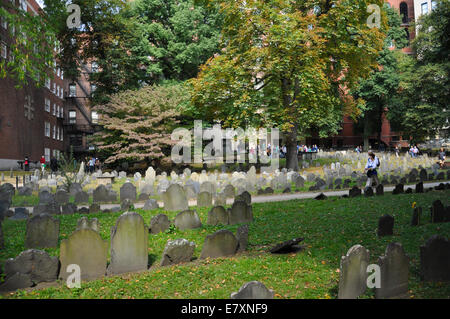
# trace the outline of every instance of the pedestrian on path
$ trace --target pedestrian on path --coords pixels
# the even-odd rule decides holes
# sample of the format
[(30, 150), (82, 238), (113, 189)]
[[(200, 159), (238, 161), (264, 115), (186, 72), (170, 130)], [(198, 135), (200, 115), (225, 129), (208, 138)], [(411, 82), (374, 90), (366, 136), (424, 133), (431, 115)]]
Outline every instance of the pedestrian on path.
[(369, 157), (367, 163), (365, 167), (365, 171), (367, 172), (368, 181), (367, 179), (366, 187), (372, 187), (372, 181), (376, 182), (375, 183), (375, 187), (378, 186), (379, 182), (377, 174), (377, 169), (380, 165), (380, 161), (379, 160), (372, 151), (368, 152)]

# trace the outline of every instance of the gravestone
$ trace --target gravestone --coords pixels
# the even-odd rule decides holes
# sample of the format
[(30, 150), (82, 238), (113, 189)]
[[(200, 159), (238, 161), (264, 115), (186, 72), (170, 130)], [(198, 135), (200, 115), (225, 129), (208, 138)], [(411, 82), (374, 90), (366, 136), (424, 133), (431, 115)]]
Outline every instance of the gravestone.
[[(17, 257), (6, 260), (4, 268), (6, 276), (6, 283), (8, 279), (17, 273), (28, 276), (30, 280), (34, 285), (42, 282), (52, 282), (57, 280), (57, 278), (59, 267), (59, 262), (58, 257), (51, 257), (47, 252), (33, 249), (30, 249), (20, 253)], [(13, 284), (10, 280), (9, 285)]]
[(93, 192), (93, 201), (94, 203), (109, 202), (110, 200), (110, 193), (108, 189), (107, 189), (105, 185), (98, 185)]
[(211, 258), (215, 258), (233, 255), (235, 254), (238, 247), (238, 242), (235, 236), (230, 231), (226, 230), (220, 230), (210, 235), (206, 236), (205, 240), (201, 254), (200, 259)]
[(252, 205), (248, 205), (244, 202), (242, 201), (238, 201), (234, 203), (229, 211), (229, 224), (232, 225), (243, 223), (249, 223), (253, 221)]
[(159, 215), (152, 217), (150, 224), (150, 232), (153, 234), (157, 234), (161, 232), (165, 232), (170, 226), (170, 222), (166, 214), (159, 214)]
[(274, 247), (270, 248), (269, 252), (273, 254), (284, 254), (295, 253), (301, 251), (303, 247), (298, 244), (304, 240), (304, 238), (294, 238), (294, 239), (286, 241), (283, 242), (275, 245)]
[(241, 226), (237, 229), (236, 238), (238, 242), (238, 245), (237, 252), (242, 252), (246, 250), (248, 245), (249, 227), (247, 224)]
[(353, 188), (349, 190), (349, 197), (351, 198), (356, 197), (361, 195), (361, 189), (360, 189), (356, 186), (353, 187)]
[(115, 226), (111, 230), (111, 251), (110, 249), (111, 261), (107, 270), (108, 274), (118, 274), (137, 271), (146, 270), (148, 267), (148, 227), (145, 225), (144, 220), (140, 215), (134, 212), (128, 212), (121, 215), (118, 219)]
[(54, 195), (48, 191), (43, 191), (39, 192), (39, 204), (47, 204), (51, 203), (55, 201)]
[(424, 189), (423, 182), (418, 182), (420, 183), (416, 184), (415, 188), (415, 192), (418, 193), (424, 193)]
[(387, 214), (379, 218), (378, 225), (377, 235), (380, 237), (385, 236), (389, 236), (393, 235), (394, 219), (395, 218)]
[(73, 232), (69, 238), (62, 240), (60, 248), (60, 258), (61, 266), (59, 276), (59, 278), (65, 281), (72, 273), (67, 272), (67, 267), (72, 264), (75, 264), (79, 266), (81, 270), (81, 280), (93, 280), (104, 276), (106, 272), (107, 258), (107, 251), (108, 243), (101, 238), (98, 232), (91, 229), (80, 229)]
[(422, 207), (416, 207), (415, 209), (414, 207), (413, 214), (411, 220), (411, 226), (416, 226), (420, 225), (421, 218), (422, 214)]
[(97, 213), (101, 212), (101, 206), (98, 204), (94, 203), (89, 206), (87, 214), (88, 213), (90, 214)]
[(393, 192), (394, 195), (400, 194), (404, 193), (404, 186), (401, 182), (400, 184), (397, 184), (394, 189)]
[(434, 223), (439, 223), (449, 221), (448, 218), (447, 213), (445, 208), (440, 200), (435, 200), (437, 201), (434, 201), (430, 210), (431, 210), (431, 222)]
[(89, 197), (88, 193), (83, 191), (80, 191), (75, 194), (75, 198), (74, 200), (76, 204), (84, 204), (89, 203)]
[(233, 299), (274, 299), (274, 294), (273, 290), (268, 289), (265, 285), (258, 281), (246, 282), (241, 288), (240, 288), (238, 292), (231, 294), (230, 298)]
[(124, 199), (121, 203), (120, 207), (121, 211), (127, 211), (133, 208), (134, 207), (133, 203), (130, 199), (126, 198), (127, 199)]
[(24, 220), (28, 219), (30, 215), (28, 209), (27, 209), (23, 207), (18, 207), (14, 208), (14, 214), (8, 218), (10, 219), (8, 220)]
[(234, 198), (235, 196), (235, 189), (233, 185), (229, 184), (227, 185), (226, 185), (224, 189), (224, 193), (227, 198)]
[(140, 193), (138, 197), (138, 201), (140, 202), (144, 202), (148, 200), (149, 199), (149, 195), (145, 193)]
[(69, 201), (69, 193), (63, 190), (58, 190), (55, 195), (55, 200), (57, 204), (62, 205), (67, 204)]
[(214, 205), (217, 206), (225, 206), (227, 204), (226, 201), (226, 197), (224, 193), (223, 192), (215, 195), (214, 200)]
[(208, 213), (208, 217), (207, 222), (208, 225), (216, 226), (220, 224), (224, 225), (228, 225), (229, 221), (229, 217), (227, 212), (224, 207), (220, 206), (215, 206), (215, 207), (211, 209)]
[(124, 183), (120, 189), (120, 200), (122, 203), (125, 199), (129, 199), (131, 202), (135, 202), (136, 201), (137, 193), (136, 188), (133, 184), (128, 182), (129, 183)]
[(379, 196), (383, 196), (384, 194), (384, 186), (381, 184), (379, 184), (376, 188), (376, 195)]
[(76, 213), (77, 213), (77, 209), (78, 209), (76, 205), (72, 203), (67, 203), (61, 207), (61, 214), (64, 215), (72, 215)]
[(305, 181), (303, 177), (299, 175), (294, 179), (294, 182), (297, 189), (302, 188), (304, 187), (304, 183)]
[(202, 191), (204, 192), (200, 192), (197, 196), (197, 207), (208, 207), (212, 206), (212, 194), (206, 191)]
[(198, 215), (195, 211), (187, 210), (182, 212), (178, 213), (174, 220), (174, 224), (178, 229), (182, 230), (199, 228), (203, 226)]
[(348, 250), (346, 256), (342, 256), (340, 264), (340, 275), (339, 286), (338, 299), (355, 299), (365, 293), (367, 285), (367, 267), (369, 264), (369, 251), (360, 245), (355, 245)]
[(214, 184), (208, 181), (204, 182), (200, 185), (200, 192), (207, 192), (211, 194), (211, 195), (215, 193), (215, 188)]
[(95, 231), (98, 232), (99, 232), (100, 228), (99, 222), (97, 218), (89, 219), (86, 217), (82, 217), (77, 221), (77, 225), (76, 230), (90, 229)]
[(378, 264), (380, 267), (380, 273), (381, 277), (380, 288), (375, 288), (375, 297), (379, 299), (401, 297), (405, 297), (408, 292), (409, 259), (409, 258), (405, 253), (401, 244), (399, 243), (390, 243), (387, 247), (384, 256), (379, 257)]
[(189, 241), (185, 239), (178, 239), (176, 240), (168, 240), (164, 250), (162, 259), (160, 265), (164, 266), (182, 263), (190, 262), (193, 256), (195, 248), (195, 243)]
[(185, 193), (183, 189), (180, 185), (176, 184), (171, 184), (167, 189), (167, 191), (162, 194), (162, 198), (164, 203), (164, 209), (168, 211), (188, 210), (188, 202)]
[(30, 287), (34, 284), (31, 280), (31, 276), (26, 274), (16, 273), (11, 276), (11, 277), (7, 278), (5, 282), (0, 285), (0, 292), (6, 292), (13, 291), (19, 289), (28, 288)]
[(433, 235), (423, 246), (420, 246), (420, 267), (422, 279), (425, 281), (436, 282), (450, 282), (450, 241), (447, 239), (437, 235)]
[(240, 194), (241, 195), (236, 196), (234, 201), (236, 202), (239, 201), (243, 201), (247, 203), (247, 205), (251, 205), (251, 194), (249, 192), (245, 191)]
[(156, 200), (154, 199), (150, 199), (146, 201), (143, 208), (145, 210), (151, 210), (158, 209), (159, 207), (159, 206)]
[(366, 197), (370, 197), (374, 196), (374, 193), (372, 187), (365, 187), (364, 190), (364, 196)]
[(428, 179), (428, 175), (426, 170), (422, 168), (419, 173), (419, 177), (422, 182), (425, 181), (429, 180)]
[(53, 248), (58, 246), (59, 233), (60, 227), (60, 221), (54, 218), (48, 214), (41, 214), (30, 217), (27, 221), (26, 227), (25, 244), (25, 248)]
[(19, 188), (18, 195), (23, 196), (32, 196), (33, 189), (30, 187), (27, 186)]

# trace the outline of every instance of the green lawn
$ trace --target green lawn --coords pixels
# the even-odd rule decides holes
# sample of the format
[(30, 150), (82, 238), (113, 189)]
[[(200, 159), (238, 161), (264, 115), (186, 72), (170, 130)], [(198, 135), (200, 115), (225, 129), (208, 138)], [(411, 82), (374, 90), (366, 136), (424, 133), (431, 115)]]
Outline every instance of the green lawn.
[[(257, 279), (276, 292), (276, 298), (336, 298), (339, 276), (338, 272), (340, 259), (352, 245), (361, 244), (370, 250), (371, 263), (376, 263), (378, 258), (384, 251), (388, 243), (396, 241), (402, 243), (406, 252), (411, 257), (410, 276), (410, 294), (415, 298), (450, 298), (450, 285), (424, 283), (419, 280), (419, 246), (434, 233), (448, 238), (450, 234), (450, 224), (430, 224), (429, 208), (434, 200), (441, 199), (447, 206), (450, 191), (431, 191), (425, 194), (386, 195), (381, 197), (345, 199), (331, 198), (324, 201), (306, 200), (258, 204), (253, 204), (254, 221), (250, 226), (249, 248), (247, 252), (233, 257), (210, 260), (196, 260), (188, 264), (160, 268), (159, 264), (165, 244), (169, 239), (185, 238), (197, 244), (194, 256), (199, 257), (205, 236), (223, 228), (236, 232), (237, 226), (212, 227), (205, 225), (200, 229), (184, 231), (172, 229), (166, 233), (149, 236), (149, 259), (153, 265), (149, 272), (110, 277), (82, 284), (82, 288), (71, 290), (62, 285), (41, 290), (21, 291), (5, 296), (11, 298), (219, 298), (229, 298), (230, 293), (238, 290), (243, 283)], [(3, 225), (6, 248), (0, 252), (0, 262), (17, 255), (24, 250), (25, 222), (5, 220)], [(272, 255), (266, 251), (272, 246), (295, 237), (304, 237), (306, 249), (298, 254), (282, 255)], [(395, 218), (394, 236), (380, 238), (376, 237), (377, 219), (384, 214), (392, 214)], [(85, 215), (98, 218), (101, 226), (101, 237), (109, 240), (110, 230), (120, 213)], [(60, 240), (66, 238), (75, 230), (77, 220), (81, 215), (55, 216), (61, 220)], [(423, 225), (416, 227), (409, 226), (412, 211), (411, 206), (413, 202), (424, 207)], [(160, 209), (155, 211), (137, 210), (149, 225), (151, 217), (164, 211)], [(206, 224), (208, 208), (197, 209), (203, 223)], [(45, 249), (52, 255), (58, 256), (59, 249)], [(369, 290), (363, 298), (374, 298), (374, 292)], [(172, 219), (177, 213), (167, 213)]]

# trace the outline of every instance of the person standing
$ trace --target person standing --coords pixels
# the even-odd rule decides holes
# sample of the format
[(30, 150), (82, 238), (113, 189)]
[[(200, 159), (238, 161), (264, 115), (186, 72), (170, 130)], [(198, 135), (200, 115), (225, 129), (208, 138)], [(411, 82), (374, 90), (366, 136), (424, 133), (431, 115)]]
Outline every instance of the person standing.
[(93, 156), (89, 161), (89, 170), (91, 174), (94, 173), (95, 165), (95, 160)]
[(45, 169), (45, 162), (46, 164), (45, 156), (43, 155), (40, 160), (42, 174), (44, 173)]
[(24, 162), (24, 169), (25, 171), (29, 171), (29, 160), (28, 156), (26, 156)]
[(376, 182), (375, 183), (375, 187), (378, 186), (379, 182), (377, 174), (377, 169), (380, 165), (380, 161), (379, 160), (372, 151), (368, 152), (369, 157), (367, 163), (365, 167), (365, 171), (367, 172), (368, 181), (367, 179), (366, 187), (372, 187), (372, 181)]
[(397, 159), (399, 156), (399, 149), (397, 144), (395, 147), (395, 152)]
[(439, 164), (441, 169), (444, 168), (445, 164), (446, 157), (446, 153), (444, 149), (444, 148), (441, 147), (439, 152), (438, 155), (438, 160), (439, 160), (438, 164)]
[(58, 163), (56, 158), (54, 157), (52, 157), (50, 161), (50, 166), (52, 173), (56, 173), (58, 169)]

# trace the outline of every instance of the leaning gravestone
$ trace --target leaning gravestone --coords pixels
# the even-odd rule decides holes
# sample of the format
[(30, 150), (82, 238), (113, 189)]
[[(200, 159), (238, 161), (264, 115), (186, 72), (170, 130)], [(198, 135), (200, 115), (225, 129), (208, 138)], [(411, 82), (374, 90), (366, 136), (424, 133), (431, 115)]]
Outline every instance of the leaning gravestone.
[(375, 293), (375, 297), (378, 299), (386, 298), (405, 297), (408, 291), (409, 260), (409, 258), (405, 253), (401, 244), (399, 243), (392, 243), (387, 246), (384, 256), (379, 257), (378, 264), (380, 267), (380, 276), (381, 274), (380, 288), (376, 288)]
[(220, 224), (224, 225), (228, 225), (229, 221), (229, 217), (227, 212), (224, 207), (220, 206), (216, 206), (210, 210), (208, 214), (207, 224), (209, 225), (216, 226)]
[(168, 211), (172, 211), (187, 210), (188, 208), (188, 202), (185, 193), (183, 189), (180, 185), (176, 184), (173, 184), (168, 187), (168, 189), (162, 194), (162, 198), (164, 203), (164, 209)]
[(246, 282), (242, 287), (241, 287), (237, 293), (232, 293), (230, 297), (232, 299), (274, 299), (274, 294), (273, 290), (268, 289), (265, 285), (258, 281)]
[(58, 246), (59, 233), (60, 225), (60, 221), (54, 218), (48, 214), (41, 214), (30, 217), (27, 221), (26, 229), (25, 248), (53, 248)]
[(104, 276), (106, 272), (108, 243), (101, 238), (98, 232), (91, 229), (80, 229), (73, 232), (69, 238), (62, 240), (60, 248), (60, 256), (61, 268), (59, 278), (65, 281), (73, 272), (67, 272), (68, 265), (77, 264), (81, 270), (81, 280), (93, 280)]
[(238, 241), (238, 247), (237, 252), (242, 252), (246, 250), (248, 245), (248, 240), (249, 226), (246, 224), (241, 226), (237, 229), (236, 236), (236, 237)]
[(207, 235), (204, 243), (200, 258), (202, 259), (209, 258), (215, 258), (233, 255), (235, 254), (238, 247), (238, 242), (235, 236), (230, 231), (226, 230), (220, 230), (210, 235)]
[(133, 184), (128, 182), (129, 183), (124, 183), (120, 189), (120, 201), (122, 202), (126, 199), (128, 199), (133, 202), (137, 201), (136, 200), (137, 194), (136, 188)]
[(29, 249), (21, 253), (15, 258), (8, 259), (5, 263), (5, 270), (6, 278), (11, 277), (17, 273), (28, 276), (34, 285), (42, 282), (52, 282), (57, 280), (57, 278), (59, 267), (59, 261), (57, 257), (51, 257), (47, 252), (33, 249)]
[(229, 224), (232, 225), (243, 223), (249, 223), (253, 221), (252, 205), (247, 205), (246, 202), (242, 201), (236, 201), (232, 206), (230, 210), (229, 208)]
[(387, 214), (379, 218), (378, 224), (378, 228), (377, 233), (378, 237), (389, 236), (393, 235), (394, 219), (395, 218)]
[(186, 210), (186, 211), (181, 212), (176, 216), (174, 220), (174, 224), (178, 229), (182, 230), (199, 228), (203, 226), (198, 215), (195, 211)]
[(170, 222), (166, 214), (159, 214), (159, 215), (152, 217), (150, 224), (150, 232), (153, 234), (157, 234), (161, 232), (165, 232), (170, 226)]
[(182, 263), (189, 262), (191, 261), (194, 252), (195, 246), (195, 242), (190, 242), (185, 239), (179, 239), (175, 240), (169, 240), (166, 245), (164, 251), (160, 266), (164, 266)]
[(450, 241), (447, 239), (437, 235), (433, 235), (423, 246), (420, 246), (420, 266), (422, 279), (425, 281), (436, 282), (450, 282)]
[(342, 256), (340, 264), (340, 274), (338, 298), (341, 299), (355, 299), (365, 293), (367, 285), (367, 267), (369, 263), (369, 251), (360, 245), (355, 245), (348, 250), (346, 256)]
[(148, 228), (144, 223), (144, 219), (138, 214), (134, 212), (128, 212), (121, 215), (116, 222), (116, 226), (111, 229), (111, 262), (107, 269), (108, 274), (117, 274), (145, 270), (148, 268)]

